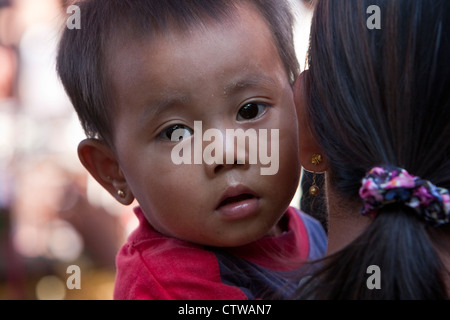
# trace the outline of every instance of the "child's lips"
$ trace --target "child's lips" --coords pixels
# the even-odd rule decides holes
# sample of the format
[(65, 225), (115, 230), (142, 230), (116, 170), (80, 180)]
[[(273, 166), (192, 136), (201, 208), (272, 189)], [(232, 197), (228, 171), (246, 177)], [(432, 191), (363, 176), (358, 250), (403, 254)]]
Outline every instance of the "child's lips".
[(218, 205), (215, 211), (220, 214), (227, 219), (231, 220), (235, 220), (245, 218), (252, 215), (256, 214), (259, 208), (259, 197), (254, 191), (247, 187), (242, 185), (236, 185), (228, 188), (220, 200)]

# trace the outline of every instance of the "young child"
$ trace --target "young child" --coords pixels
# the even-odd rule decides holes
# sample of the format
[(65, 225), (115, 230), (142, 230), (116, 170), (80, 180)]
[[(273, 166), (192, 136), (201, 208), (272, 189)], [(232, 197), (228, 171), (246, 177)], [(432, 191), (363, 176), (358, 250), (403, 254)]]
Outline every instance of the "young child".
[[(320, 262), (322, 267), (309, 280), (305, 280), (299, 294), (300, 298), (319, 299), (450, 299), (450, 293), (450, 50), (450, 2), (446, 0), (358, 0), (346, 1), (318, 0), (312, 24), (308, 71), (302, 74), (295, 86), (295, 99), (299, 107), (301, 155), (306, 155), (307, 150), (323, 154), (322, 170), (326, 170), (326, 185), (329, 214), (329, 243), (326, 260)], [(312, 166), (305, 157), (301, 163), (312, 171)]]
[[(95, 179), (123, 205), (130, 205), (136, 199), (139, 206), (134, 210), (141, 223), (118, 253), (114, 299), (253, 299), (291, 296), (295, 286), (290, 275), (299, 270), (305, 261), (323, 256), (326, 246), (325, 232), (317, 221), (289, 206), (299, 182), (298, 127), (292, 87), (299, 70), (292, 39), (292, 18), (287, 4), (282, 1), (262, 0), (249, 1), (211, 0), (192, 1), (128, 0), (88, 0), (79, 3), (82, 29), (65, 31), (61, 41), (57, 66), (61, 78), (88, 136), (79, 146), (79, 159)], [(259, 160), (251, 159), (255, 144), (236, 145), (228, 140), (220, 141), (220, 132), (225, 138), (230, 130), (249, 133), (249, 140), (258, 142)], [(267, 172), (268, 166), (260, 157), (271, 153), (273, 172)], [(250, 138), (252, 132), (260, 134), (257, 140)]]

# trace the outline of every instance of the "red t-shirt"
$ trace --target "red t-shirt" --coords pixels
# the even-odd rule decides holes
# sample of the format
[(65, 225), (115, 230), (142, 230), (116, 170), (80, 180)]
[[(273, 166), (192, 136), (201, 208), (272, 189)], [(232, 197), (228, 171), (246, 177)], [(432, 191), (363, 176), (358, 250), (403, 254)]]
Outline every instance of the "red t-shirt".
[(139, 226), (130, 236), (119, 252), (116, 259), (117, 271), (114, 295), (114, 299), (123, 300), (136, 300), (140, 299), (153, 300), (241, 300), (269, 298), (283, 291), (285, 297), (294, 292), (299, 278), (292, 277), (292, 272), (300, 269), (305, 260), (315, 259), (324, 256), (326, 248), (326, 235), (320, 223), (311, 217), (291, 207), (285, 212), (288, 219), (288, 231), (277, 237), (266, 237), (245, 246), (233, 248), (222, 248), (206, 247), (167, 237), (155, 231), (146, 220), (139, 206), (134, 210), (139, 220)]

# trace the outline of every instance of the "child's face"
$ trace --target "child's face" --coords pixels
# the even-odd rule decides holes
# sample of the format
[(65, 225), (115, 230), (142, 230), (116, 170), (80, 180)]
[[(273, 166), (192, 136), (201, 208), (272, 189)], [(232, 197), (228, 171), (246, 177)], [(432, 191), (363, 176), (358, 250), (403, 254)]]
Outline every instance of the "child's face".
[[(128, 190), (133, 193), (147, 218), (156, 230), (166, 235), (201, 244), (216, 246), (237, 246), (246, 244), (270, 233), (289, 205), (298, 185), (299, 173), (297, 125), (292, 89), (270, 32), (264, 20), (251, 9), (239, 8), (239, 18), (223, 24), (213, 23), (184, 34), (175, 31), (139, 44), (117, 48), (112, 62), (114, 87), (113, 92), (117, 107), (114, 125), (115, 130), (114, 139), (118, 163), (126, 179)], [(217, 129), (225, 135), (226, 130), (267, 129), (269, 148), (267, 155), (273, 150), (278, 151), (270, 140), (272, 129), (279, 129), (279, 171), (273, 175), (261, 175), (261, 168), (269, 165), (252, 164), (218, 164), (189, 164), (175, 165), (172, 156), (173, 148), (179, 144), (170, 140), (171, 134), (176, 129), (184, 129), (184, 144), (193, 143), (194, 121), (201, 121), (203, 130), (197, 139), (201, 139), (206, 129)], [(231, 152), (235, 153), (233, 148), (224, 148), (224, 158)], [(211, 145), (212, 141), (203, 141), (203, 148)]]

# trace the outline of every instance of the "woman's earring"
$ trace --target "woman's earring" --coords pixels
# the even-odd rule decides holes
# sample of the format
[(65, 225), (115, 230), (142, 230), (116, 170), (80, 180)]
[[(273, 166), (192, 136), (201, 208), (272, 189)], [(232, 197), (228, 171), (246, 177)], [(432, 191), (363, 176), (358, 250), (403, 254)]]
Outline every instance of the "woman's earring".
[(317, 196), (319, 194), (320, 190), (318, 186), (316, 184), (316, 174), (314, 171), (313, 177), (313, 181), (312, 185), (309, 189), (309, 194), (312, 196)]
[[(313, 175), (313, 180), (312, 185), (309, 189), (309, 194), (312, 196), (316, 196), (319, 194), (320, 190), (320, 189), (316, 184), (316, 172), (314, 172)], [(312, 164), (317, 165), (319, 165), (323, 160), (322, 156), (319, 154), (314, 154), (312, 157)]]
[(125, 192), (122, 190), (118, 190), (117, 193), (120, 198), (124, 199), (126, 196)]
[(312, 164), (317, 165), (319, 165), (323, 160), (322, 155), (318, 154), (314, 154), (312, 157)]

